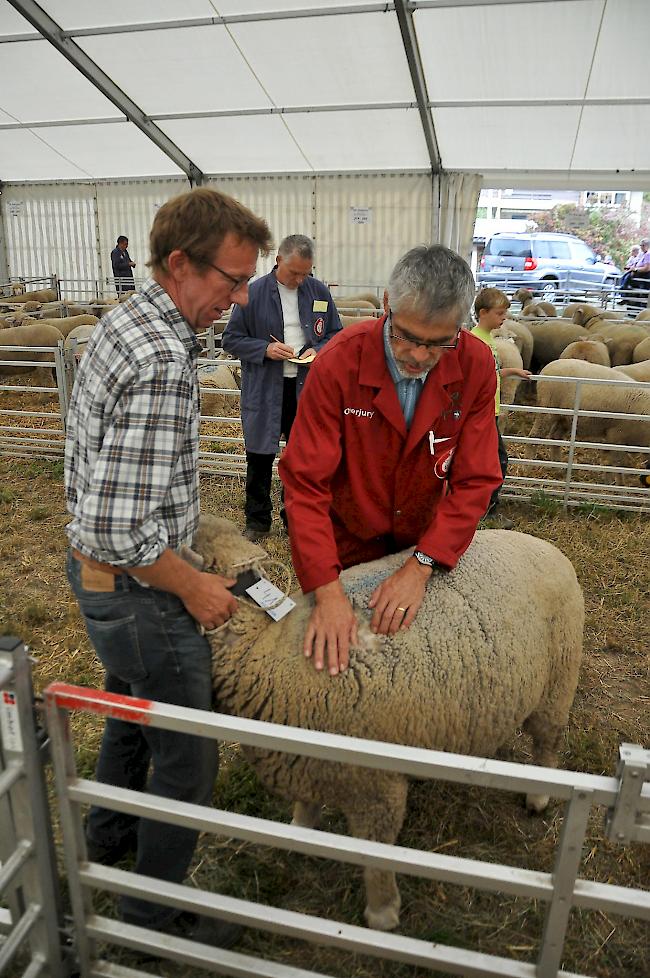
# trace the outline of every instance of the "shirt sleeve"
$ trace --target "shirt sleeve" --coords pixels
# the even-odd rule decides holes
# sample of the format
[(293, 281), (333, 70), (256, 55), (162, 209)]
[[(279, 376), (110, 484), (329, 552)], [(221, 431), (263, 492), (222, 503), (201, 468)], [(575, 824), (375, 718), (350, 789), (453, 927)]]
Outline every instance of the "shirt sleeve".
[(105, 433), (88, 488), (82, 497), (77, 546), (81, 552), (101, 561), (125, 568), (154, 563), (168, 546), (168, 536), (160, 511), (176, 472), (183, 444), (187, 440), (195, 410), (194, 386), (190, 365), (170, 362), (152, 364), (144, 369), (133, 383), (124, 389)]
[(257, 364), (263, 364), (270, 339), (255, 336), (253, 317), (257, 303), (250, 303), (245, 309), (238, 305), (234, 306), (228, 323), (222, 338), (223, 349), (232, 356), (241, 361), (247, 361)]
[(331, 483), (341, 459), (342, 447), (340, 391), (334, 379), (316, 361), (312, 366), (298, 403), (298, 411), (287, 447), (280, 460), (279, 471), (285, 490), (285, 506), (289, 523), (293, 564), (302, 589), (306, 593), (337, 579), (341, 569), (330, 513), (332, 502)]

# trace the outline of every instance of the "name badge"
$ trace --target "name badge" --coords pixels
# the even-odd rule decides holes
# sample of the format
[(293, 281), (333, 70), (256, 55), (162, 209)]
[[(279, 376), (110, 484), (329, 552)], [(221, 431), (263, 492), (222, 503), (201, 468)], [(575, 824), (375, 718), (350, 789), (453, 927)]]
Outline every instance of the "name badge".
[(327, 312), (328, 308), (328, 300), (313, 300), (313, 312)]

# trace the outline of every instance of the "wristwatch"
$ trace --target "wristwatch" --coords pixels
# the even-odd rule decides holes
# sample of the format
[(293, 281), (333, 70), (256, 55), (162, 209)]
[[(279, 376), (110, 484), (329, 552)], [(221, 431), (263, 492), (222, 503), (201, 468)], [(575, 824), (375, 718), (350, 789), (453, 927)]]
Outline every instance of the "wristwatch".
[(423, 552), (415, 549), (413, 555), (418, 562), (423, 565), (429, 567), (433, 569), (438, 565), (435, 559)]

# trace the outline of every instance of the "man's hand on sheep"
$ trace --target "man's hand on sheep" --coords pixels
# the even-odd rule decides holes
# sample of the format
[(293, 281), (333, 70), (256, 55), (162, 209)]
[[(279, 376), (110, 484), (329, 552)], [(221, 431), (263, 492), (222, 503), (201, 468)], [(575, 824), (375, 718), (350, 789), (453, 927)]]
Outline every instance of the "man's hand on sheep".
[(314, 665), (317, 670), (322, 670), (327, 655), (328, 672), (333, 676), (346, 670), (348, 666), (350, 645), (358, 643), (357, 622), (350, 602), (339, 581), (339, 579), (315, 589), (315, 604), (305, 633), (304, 652), (305, 657), (313, 657)]
[(228, 589), (234, 584), (236, 579), (223, 577), (213, 573), (207, 573), (198, 569), (198, 564), (193, 567), (172, 550), (166, 550), (157, 561), (147, 566), (141, 566), (128, 570), (138, 580), (142, 580), (146, 584), (171, 592), (181, 600), (192, 617), (208, 631), (212, 630), (225, 622), (236, 612), (238, 605), (236, 599)]
[(405, 564), (378, 586), (373, 593), (368, 605), (374, 612), (370, 626), (373, 633), (394, 635), (398, 630), (405, 630), (411, 625), (424, 598), (426, 584), (432, 572), (430, 567), (421, 565), (415, 558), (410, 557)]

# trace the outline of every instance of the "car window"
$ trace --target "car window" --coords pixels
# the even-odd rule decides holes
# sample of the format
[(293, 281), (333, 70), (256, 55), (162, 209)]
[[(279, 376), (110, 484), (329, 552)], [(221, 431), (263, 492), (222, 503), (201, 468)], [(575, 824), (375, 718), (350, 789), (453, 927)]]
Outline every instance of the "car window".
[(594, 254), (588, 246), (582, 242), (571, 242), (571, 249), (575, 258), (580, 261), (587, 262), (594, 259)]
[(547, 242), (549, 249), (548, 257), (555, 259), (570, 259), (571, 255), (568, 242), (559, 240), (550, 240)]
[(530, 239), (502, 238), (491, 238), (484, 253), (495, 256), (514, 257), (524, 258), (531, 257), (531, 244)]

